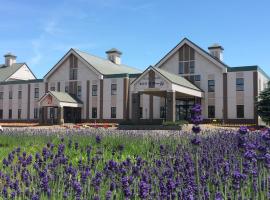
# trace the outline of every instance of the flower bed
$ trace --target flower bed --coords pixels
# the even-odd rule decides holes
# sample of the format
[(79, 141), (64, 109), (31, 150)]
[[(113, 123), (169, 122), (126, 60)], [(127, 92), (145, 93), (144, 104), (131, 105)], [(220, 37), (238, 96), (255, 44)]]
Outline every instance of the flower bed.
[(238, 131), (220, 129), (199, 131), (199, 127), (193, 126), (194, 133), (181, 131), (129, 131), (88, 129), (76, 130), (54, 129), (5, 129), (0, 136), (0, 153), (2, 157), (2, 163), (0, 167), (0, 195), (2, 199), (100, 199), (269, 199), (270, 163), (269, 145), (270, 141), (270, 131), (260, 132), (249, 132), (244, 126)]

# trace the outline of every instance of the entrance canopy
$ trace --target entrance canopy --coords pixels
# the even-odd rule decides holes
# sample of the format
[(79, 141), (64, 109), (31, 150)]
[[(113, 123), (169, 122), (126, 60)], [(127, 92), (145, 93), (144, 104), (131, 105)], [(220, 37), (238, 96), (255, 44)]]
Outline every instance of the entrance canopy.
[(39, 101), (40, 107), (82, 107), (82, 103), (80, 100), (76, 99), (69, 94), (68, 93), (52, 91), (48, 91)]
[(134, 93), (138, 93), (152, 94), (156, 96), (165, 96), (167, 91), (168, 92), (176, 92), (176, 95), (180, 97), (183, 96), (187, 96), (203, 98), (203, 91), (199, 88), (198, 87), (179, 75), (173, 74), (164, 70), (150, 66), (149, 68), (144, 71), (142, 75), (140, 75), (137, 79), (132, 82), (131, 87), (131, 92)]

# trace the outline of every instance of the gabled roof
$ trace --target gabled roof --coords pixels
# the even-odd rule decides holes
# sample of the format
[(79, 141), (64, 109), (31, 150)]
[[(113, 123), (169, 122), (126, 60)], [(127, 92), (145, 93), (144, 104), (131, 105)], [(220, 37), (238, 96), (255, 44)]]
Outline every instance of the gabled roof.
[(153, 67), (154, 70), (158, 72), (164, 77), (166, 78), (171, 82), (178, 85), (188, 88), (200, 91), (202, 91), (202, 90), (183, 77), (180, 76), (169, 72), (159, 68)]
[(15, 63), (10, 66), (9, 67), (4, 65), (0, 65), (0, 82), (5, 81), (18, 70), (26, 63)]
[(203, 92), (202, 90), (192, 83), (183, 77), (177, 75), (164, 70), (156, 67), (150, 66), (141, 74), (141, 75), (134, 80), (131, 84), (133, 84), (138, 80), (146, 73), (150, 70), (152, 69), (153, 70), (159, 74), (170, 82), (177, 85), (187, 88)]
[(191, 41), (187, 38), (185, 38), (182, 40), (170, 51), (157, 63), (156, 62), (155, 67), (159, 67), (165, 62), (175, 53), (185, 44), (187, 44), (196, 50), (202, 55), (206, 57), (210, 60), (215, 63), (221, 67), (225, 69), (229, 66), (227, 65), (223, 62), (217, 58), (213, 56), (208, 52), (197, 45)]
[(119, 65), (115, 64), (109, 60), (98, 57), (87, 53), (76, 49), (72, 49), (80, 56), (92, 66), (99, 72), (103, 75), (122, 74), (136, 74), (141, 73), (141, 71), (137, 69), (130, 67), (126, 65), (121, 64)]
[(49, 93), (53, 96), (60, 102), (73, 103), (77, 103), (81, 104), (82, 102), (78, 99), (76, 99), (69, 94), (64, 92), (51, 91), (47, 92)]
[(127, 74), (132, 75), (136, 75), (141, 73), (141, 71), (123, 64), (117, 65), (119, 64), (115, 64), (109, 60), (95, 56), (79, 50), (71, 48), (60, 60), (44, 77), (44, 79), (48, 78), (53, 72), (70, 54), (74, 54), (75, 55), (85, 63), (89, 68), (97, 73), (97, 74), (102, 75), (105, 77), (113, 77), (127, 75)]

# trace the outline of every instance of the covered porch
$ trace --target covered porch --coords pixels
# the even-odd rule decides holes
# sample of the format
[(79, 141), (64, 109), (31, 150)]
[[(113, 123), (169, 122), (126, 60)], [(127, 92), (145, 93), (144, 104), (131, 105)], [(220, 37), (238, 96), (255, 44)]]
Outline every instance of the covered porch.
[[(164, 70), (157, 68), (151, 67), (146, 71), (137, 79), (131, 84), (132, 96), (131, 108), (132, 112), (131, 118), (135, 123), (139, 123), (147, 120), (154, 123), (160, 121), (170, 121), (174, 122), (180, 120), (189, 120), (191, 114), (190, 111), (191, 107), (196, 103), (201, 103), (201, 99), (203, 98), (203, 94), (202, 90), (184, 78), (180, 76), (170, 73)], [(142, 109), (142, 105), (147, 105), (149, 114), (143, 118), (141, 113), (146, 111)], [(160, 107), (154, 106), (154, 98), (157, 97), (160, 99)], [(160, 109), (160, 117), (155, 117), (154, 112), (159, 112), (155, 109)], [(146, 103), (142, 103), (142, 96), (148, 96)]]
[(54, 124), (73, 123), (77, 123), (81, 121), (81, 111), (83, 104), (79, 100), (74, 98), (70, 94), (62, 92), (49, 91), (40, 99), (39, 104), (40, 105), (39, 122), (41, 124)]

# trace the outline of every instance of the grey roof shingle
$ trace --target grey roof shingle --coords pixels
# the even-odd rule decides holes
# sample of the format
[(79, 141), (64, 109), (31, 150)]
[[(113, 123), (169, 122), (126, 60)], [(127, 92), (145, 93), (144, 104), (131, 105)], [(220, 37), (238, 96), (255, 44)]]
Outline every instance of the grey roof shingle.
[(0, 64), (0, 82), (6, 81), (9, 77), (13, 74), (25, 64), (26, 63), (16, 63), (12, 64), (12, 65), (8, 67), (2, 64), (1, 66)]
[(123, 74), (136, 74), (141, 73), (141, 71), (137, 69), (121, 64), (119, 65), (115, 64), (112, 62), (106, 59), (105, 59), (92, 55), (89, 54), (76, 49), (72, 49), (87, 62), (92, 66), (100, 73), (104, 75)]
[(156, 67), (153, 67), (153, 69), (157, 71), (163, 76), (173, 83), (177, 84), (178, 85), (192, 89), (199, 91), (203, 91), (202, 90), (183, 77), (177, 75), (164, 70)]
[(50, 91), (48, 92), (51, 93), (57, 100), (61, 102), (74, 103), (79, 103), (81, 104), (82, 102), (80, 100), (76, 99), (69, 94), (64, 92)]

